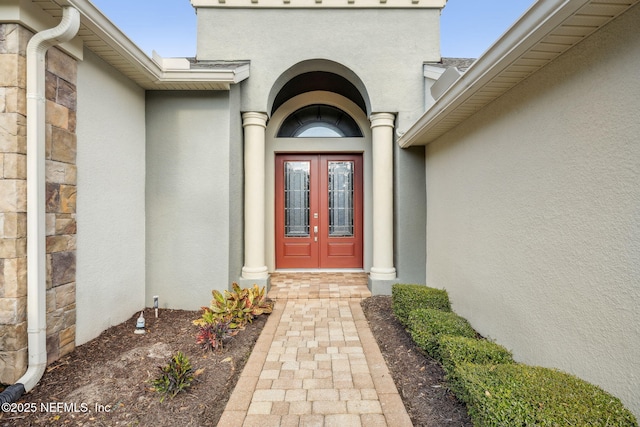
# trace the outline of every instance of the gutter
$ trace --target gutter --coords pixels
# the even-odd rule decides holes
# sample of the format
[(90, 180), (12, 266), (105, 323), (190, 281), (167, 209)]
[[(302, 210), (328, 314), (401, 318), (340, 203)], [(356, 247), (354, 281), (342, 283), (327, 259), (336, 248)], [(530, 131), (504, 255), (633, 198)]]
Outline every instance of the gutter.
[(46, 341), (46, 276), (45, 179), (45, 57), (48, 48), (71, 40), (78, 32), (80, 24), (80, 15), (77, 9), (70, 7), (63, 7), (63, 16), (59, 26), (39, 32), (32, 37), (27, 46), (27, 215), (27, 311), (28, 357), (29, 364), (26, 373), (14, 384), (0, 394), (0, 403), (14, 402), (25, 392), (32, 390), (40, 380), (45, 370), (47, 362)]
[[(132, 76), (124, 70), (119, 71), (145, 89), (155, 89), (174, 84), (193, 84), (195, 90), (201, 90), (203, 84), (221, 85), (228, 91), (231, 84), (239, 83), (249, 77), (249, 65), (247, 61), (238, 61), (238, 67), (213, 69), (173, 69), (170, 64), (166, 69), (164, 63), (171, 64), (174, 60), (186, 62), (186, 58), (161, 58), (154, 52), (152, 59), (145, 53), (107, 17), (89, 1), (81, 0), (62, 0), (67, 4), (79, 10), (83, 18), (83, 25), (97, 36), (107, 46), (135, 67), (138, 76)], [(91, 43), (85, 43), (86, 48), (92, 50)], [(110, 63), (118, 68), (116, 64)]]
[(428, 110), (398, 139), (398, 143), (401, 148), (405, 148), (415, 145), (426, 145), (447, 131), (433, 131), (439, 123), (447, 119), (447, 115), (463, 104), (485, 85), (515, 62), (519, 58), (538, 43), (547, 35), (592, 0), (539, 0), (497, 41), (459, 78), (446, 89), (441, 91), (440, 96), (432, 107)]
[[(174, 58), (163, 58), (154, 50), (151, 59), (158, 68), (155, 72), (158, 77), (157, 83), (175, 83), (210, 82), (215, 74), (218, 82), (227, 84), (227, 85), (239, 83), (249, 77), (250, 61), (246, 60), (232, 61), (204, 61), (190, 60), (184, 57)], [(192, 62), (195, 62), (195, 68)]]

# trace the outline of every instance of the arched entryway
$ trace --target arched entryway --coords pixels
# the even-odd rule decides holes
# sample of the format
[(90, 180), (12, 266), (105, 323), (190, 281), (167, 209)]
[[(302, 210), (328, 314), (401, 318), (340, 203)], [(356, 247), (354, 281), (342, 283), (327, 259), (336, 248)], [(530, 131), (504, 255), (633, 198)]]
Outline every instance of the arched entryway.
[[(393, 131), (395, 115), (390, 113), (372, 113), (363, 85), (349, 70), (344, 77), (321, 67), (319, 71), (308, 71), (309, 63), (304, 63), (298, 73), (289, 70), (285, 75), (288, 80), (278, 79), (270, 96), (271, 118), (266, 113), (247, 112), (242, 115), (245, 134), (245, 262), (241, 281), (254, 282), (268, 281), (269, 273), (281, 269), (354, 269), (370, 272), (370, 280), (394, 280), (396, 276), (393, 258)], [(328, 68), (341, 69), (335, 64), (327, 61)], [(298, 200), (288, 199), (295, 192)]]

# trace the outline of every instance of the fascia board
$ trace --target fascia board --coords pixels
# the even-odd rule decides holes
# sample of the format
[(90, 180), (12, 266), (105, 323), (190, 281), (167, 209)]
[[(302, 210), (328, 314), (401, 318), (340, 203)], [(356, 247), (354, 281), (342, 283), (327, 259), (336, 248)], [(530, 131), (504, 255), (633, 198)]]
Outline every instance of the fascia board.
[(174, 82), (181, 82), (185, 83), (192, 82), (208, 82), (231, 83), (238, 83), (248, 77), (249, 73), (249, 65), (242, 65), (235, 69), (231, 70), (194, 70), (176, 71), (170, 70), (161, 72), (158, 81), (163, 83)]
[(238, 83), (248, 78), (250, 74), (250, 65), (246, 64), (235, 69), (235, 74), (234, 83)]
[(433, 66), (428, 64), (424, 64), (423, 67), (423, 76), (428, 79), (436, 81), (439, 79), (446, 70), (447, 69), (440, 66)]
[[(55, 19), (28, 0), (0, 0), (0, 23), (17, 23), (35, 33), (52, 28), (58, 25), (60, 21)], [(56, 46), (76, 59), (82, 60), (83, 54), (83, 46), (81, 40), (76, 38)]]
[(93, 32), (108, 45), (122, 55), (127, 58), (152, 79), (155, 79), (160, 73), (160, 68), (130, 39), (114, 24), (91, 3), (83, 0), (64, 0), (64, 2), (74, 7), (80, 11), (82, 16), (82, 22), (87, 28)]
[(510, 28), (454, 83), (442, 95), (427, 112), (422, 115), (398, 140), (398, 144), (403, 148), (415, 145), (425, 145), (440, 135), (429, 135), (429, 131), (444, 117), (451, 111), (462, 104), (475, 93), (526, 52), (565, 20), (591, 0), (539, 0)]
[(76, 8), (81, 12), (83, 24), (113, 49), (128, 60), (152, 82), (163, 83), (180, 82), (184, 83), (193, 82), (203, 82), (229, 84), (237, 83), (248, 77), (248, 65), (240, 67), (240, 71), (232, 70), (193, 70), (177, 71), (165, 70), (148, 56), (114, 24), (103, 14), (89, 2), (84, 0), (64, 0), (65, 3)]
[(160, 72), (159, 81), (163, 83), (178, 82), (185, 83), (192, 82), (205, 83), (203, 82), (216, 83), (237, 83), (249, 77), (249, 62), (237, 65), (233, 68), (213, 69), (191, 69), (190, 61), (186, 58), (163, 58), (157, 52), (153, 51), (152, 56), (152, 61), (159, 68)]

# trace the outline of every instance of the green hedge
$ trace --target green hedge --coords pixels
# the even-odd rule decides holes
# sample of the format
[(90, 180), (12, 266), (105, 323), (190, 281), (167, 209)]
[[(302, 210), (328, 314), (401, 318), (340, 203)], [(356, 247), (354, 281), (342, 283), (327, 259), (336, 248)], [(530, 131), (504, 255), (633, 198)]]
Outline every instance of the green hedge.
[(514, 363), (511, 352), (499, 345), (485, 340), (477, 339), (478, 335), (466, 319), (450, 311), (450, 304), (446, 291), (415, 285), (395, 284), (392, 289), (393, 311), (400, 322), (407, 327), (415, 343), (429, 355), (441, 361), (452, 389), (459, 399), (464, 402), (475, 427), (521, 427), (538, 426), (545, 427), (584, 426), (619, 427), (639, 427), (635, 416), (621, 404), (620, 400), (596, 386), (576, 377), (556, 370)]
[(415, 309), (424, 308), (437, 309), (447, 311), (451, 311), (450, 303), (447, 292), (443, 290), (432, 288), (426, 286), (413, 284), (396, 284), (392, 286), (392, 305), (394, 313), (403, 326), (408, 326), (408, 321), (410, 313)]
[(514, 363), (512, 353), (502, 346), (490, 341), (458, 336), (445, 335), (440, 337), (439, 342), (439, 352), (441, 357), (442, 365), (447, 375), (447, 378), (455, 394), (459, 394), (458, 386), (459, 382), (456, 377), (455, 368), (465, 363), (484, 364), (493, 364)]
[(475, 427), (548, 426), (596, 426), (639, 427), (635, 418), (618, 399), (598, 387), (576, 377), (556, 370), (519, 364), (485, 365), (462, 363), (455, 368), (455, 377), (458, 382), (457, 389), (463, 392), (458, 397), (466, 403), (469, 414)]
[(471, 326), (466, 319), (452, 312), (447, 312), (435, 309), (418, 309), (411, 312), (409, 316), (409, 331), (416, 344), (428, 354), (436, 359), (440, 360), (439, 347), (439, 337), (446, 335), (462, 336), (472, 338), (477, 336), (476, 332)]

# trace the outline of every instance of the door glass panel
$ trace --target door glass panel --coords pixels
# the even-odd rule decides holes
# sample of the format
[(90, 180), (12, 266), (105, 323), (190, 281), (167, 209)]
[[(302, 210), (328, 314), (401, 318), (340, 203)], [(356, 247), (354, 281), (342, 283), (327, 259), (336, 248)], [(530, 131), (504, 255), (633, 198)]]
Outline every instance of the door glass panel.
[(354, 162), (350, 161), (328, 161), (328, 187), (329, 231), (330, 237), (350, 237), (354, 235)]
[(310, 207), (309, 203), (310, 183), (310, 163), (305, 161), (286, 161), (284, 169), (285, 180), (285, 233), (286, 237), (309, 237), (309, 217)]

